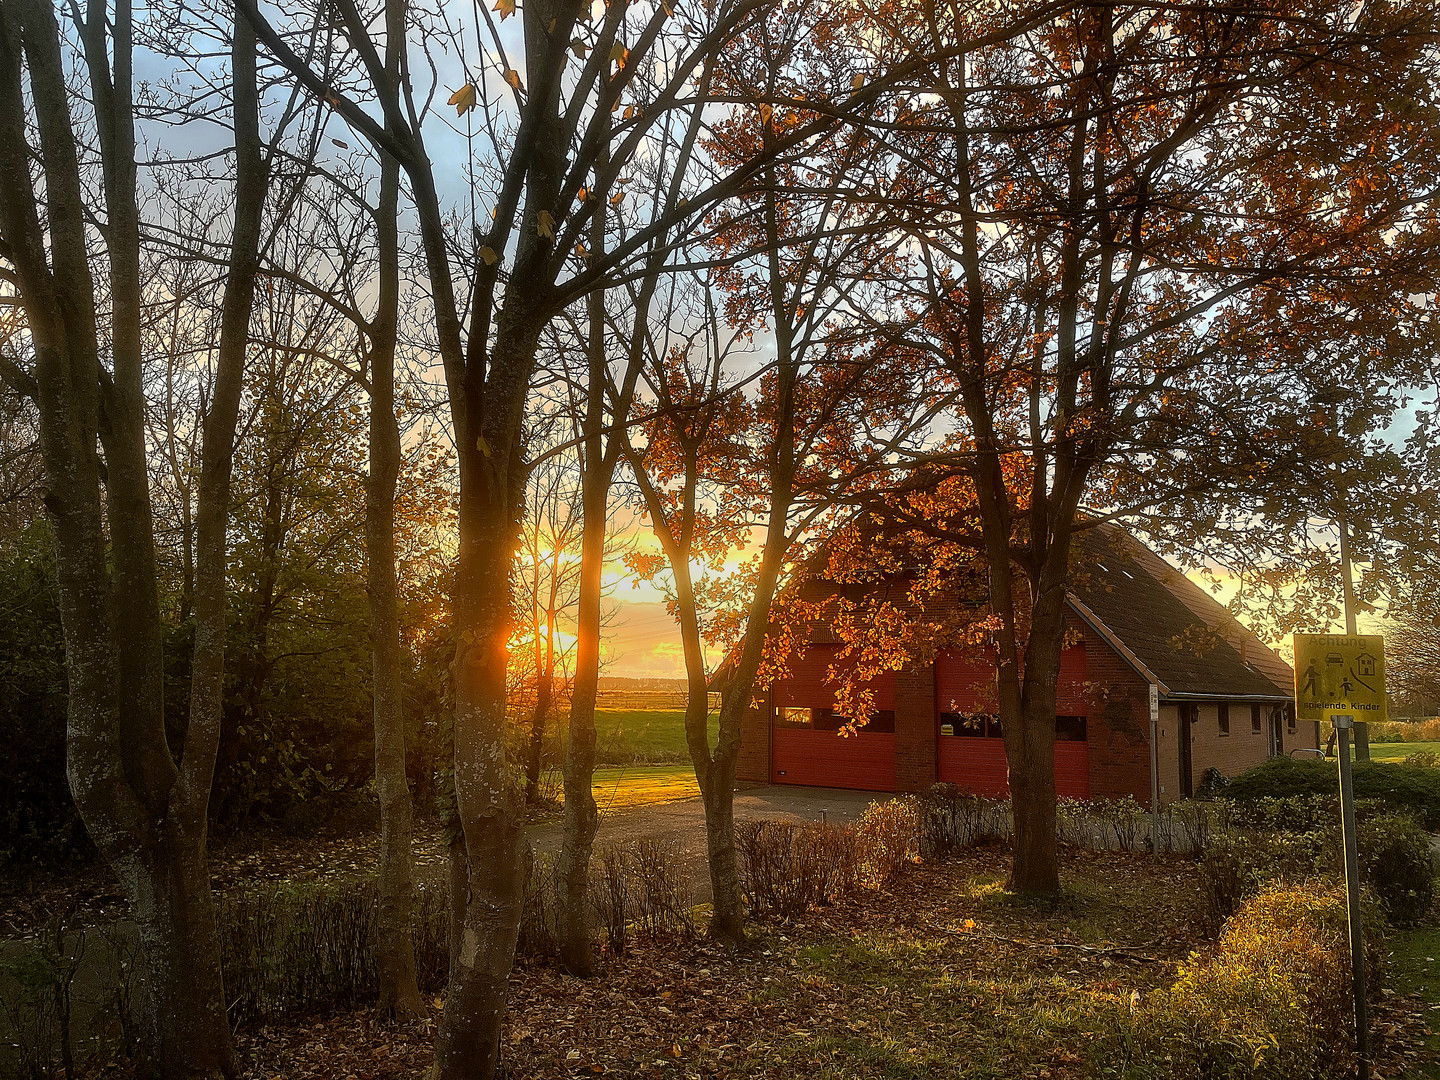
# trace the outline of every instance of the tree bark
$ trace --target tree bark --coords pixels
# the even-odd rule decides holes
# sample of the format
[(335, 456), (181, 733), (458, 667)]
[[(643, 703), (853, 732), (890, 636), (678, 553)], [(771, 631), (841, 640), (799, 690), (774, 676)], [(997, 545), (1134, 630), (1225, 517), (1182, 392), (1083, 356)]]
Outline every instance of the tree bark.
[[(395, 541), (395, 499), (402, 449), (394, 399), (394, 370), (397, 335), (400, 273), (398, 246), (399, 162), (381, 150), (381, 185), (377, 215), (379, 278), (376, 316), (370, 328), (370, 390), (369, 475), (366, 490), (367, 579), (371, 626), (375, 773), (380, 815), (377, 950), (380, 1012), (397, 1020), (411, 1020), (424, 1013), (417, 981), (411, 925), (413, 895), (412, 864), (413, 805), (409, 788), (401, 710), (401, 652)], [(398, 91), (406, 5), (394, 1), (386, 5), (386, 76), (392, 93)]]
[(1065, 626), (1064, 609), (1065, 586), (1063, 581), (1044, 592), (1032, 586), (1032, 594), (1041, 598), (1033, 605), (1031, 627), (1026, 645), (1023, 678), (1017, 687), (1001, 696), (1012, 705), (1011, 720), (1002, 705), (1001, 718), (1009, 772), (1015, 846), (1008, 886), (1013, 892), (1055, 896), (1060, 889), (1056, 819), (1056, 796), (1054, 762), (1056, 701)]
[(464, 910), (457, 951), (451, 956), (449, 985), (436, 1046), (437, 1077), (490, 1077), (498, 1065), (500, 1028), (523, 902), (523, 815), (521, 795), (509, 771), (504, 749), (510, 575), (494, 573), (496, 565), (508, 565), (514, 535), (502, 470), (498, 485), (484, 452), (473, 442), (461, 451), (460, 547), (455, 586), (457, 646), (452, 668), (456, 697), (454, 727), (454, 779), (457, 809), (464, 837), (467, 872)]
[[(595, 715), (600, 665), (600, 626), (608, 498), (616, 462), (613, 452), (602, 445), (607, 357), (604, 344), (605, 298), (603, 290), (596, 290), (587, 300), (589, 324), (587, 399), (582, 424), (582, 529), (575, 668), (571, 697), (568, 740), (564, 768), (564, 810), (562, 843), (556, 871), (560, 882), (558, 932), (560, 959), (567, 972), (587, 977), (595, 972), (588, 914), (589, 866), (598, 825), (598, 810), (592, 793), (596, 743)], [(597, 254), (603, 251), (605, 236), (604, 204), (596, 214), (591, 240)]]
[[(54, 9), (38, 0), (0, 5), (0, 234), (14, 264), (35, 352), (35, 377), (49, 492), (45, 502), (55, 523), (57, 574), (70, 684), (67, 769), (77, 809), (131, 901), (141, 940), (141, 1073), (164, 1077), (233, 1076), (235, 1064), (225, 1010), (206, 856), (207, 809), (217, 741), (224, 644), (224, 539), (235, 419), (247, 340), (265, 175), (260, 161), (254, 39), (238, 26), (232, 45), (237, 174), (235, 226), (223, 308), (215, 398), (205, 424), (197, 522), (196, 639), (190, 715), (178, 765), (166, 741), (160, 671), (161, 640), (145, 450), (139, 326), (139, 245), (131, 90), (131, 12), (121, 3), (108, 29), (103, 12), (93, 12), (80, 29), (94, 99), (109, 223), (106, 234), (112, 325), (102, 335), (91, 273), (79, 171)], [(23, 84), (25, 61), (40, 139), (49, 245), (45, 240), (29, 168)], [(107, 539), (97, 441), (105, 452), (103, 497), (109, 509)], [(105, 339), (113, 360), (113, 378), (100, 363)]]
[(528, 806), (540, 802), (539, 787), (547, 720), (553, 704), (555, 673), (554, 623), (556, 616), (552, 594), (552, 605), (547, 611), (547, 641), (542, 649), (540, 667), (537, 672), (536, 699), (532, 709), (525, 769), (526, 777), (525, 800)]

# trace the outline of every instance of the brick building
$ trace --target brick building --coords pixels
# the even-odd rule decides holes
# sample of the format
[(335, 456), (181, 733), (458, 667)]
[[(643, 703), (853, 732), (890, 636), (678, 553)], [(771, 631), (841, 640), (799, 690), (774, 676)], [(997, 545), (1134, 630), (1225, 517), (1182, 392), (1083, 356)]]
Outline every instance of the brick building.
[[(1109, 526), (1083, 533), (1084, 567), (1069, 595), (1069, 624), (1057, 694), (1056, 779), (1061, 796), (1104, 799), (1130, 795), (1148, 805), (1151, 789), (1149, 687), (1157, 687), (1160, 703), (1154, 764), (1161, 803), (1191, 794), (1211, 766), (1230, 777), (1275, 755), (1319, 746), (1319, 724), (1294, 720), (1291, 668), (1204, 591), (1135, 539)], [(882, 675), (870, 683), (876, 712), (858, 734), (843, 736), (834, 710), (841, 649), (822, 627), (816, 627), (802, 655), (790, 659), (788, 675), (760, 694), (745, 717), (737, 778), (746, 781), (911, 792), (945, 780), (987, 795), (1007, 790), (1007, 766), (998, 722), (993, 716), (993, 664), (955, 650), (940, 650), (933, 662)], [(715, 685), (724, 692), (723, 665)]]

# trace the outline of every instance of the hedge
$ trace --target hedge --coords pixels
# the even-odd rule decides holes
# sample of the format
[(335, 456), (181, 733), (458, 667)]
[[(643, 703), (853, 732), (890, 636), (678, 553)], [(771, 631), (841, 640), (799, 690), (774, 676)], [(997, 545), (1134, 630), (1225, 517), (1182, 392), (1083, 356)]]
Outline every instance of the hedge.
[[(1408, 812), (1430, 831), (1440, 831), (1440, 770), (1372, 761), (1353, 764), (1356, 799), (1375, 801), (1388, 810)], [(1261, 799), (1306, 796), (1333, 795), (1337, 787), (1336, 765), (1332, 762), (1304, 761), (1281, 757), (1261, 764), (1234, 778), (1221, 793), (1223, 798), (1239, 803), (1252, 803)]]

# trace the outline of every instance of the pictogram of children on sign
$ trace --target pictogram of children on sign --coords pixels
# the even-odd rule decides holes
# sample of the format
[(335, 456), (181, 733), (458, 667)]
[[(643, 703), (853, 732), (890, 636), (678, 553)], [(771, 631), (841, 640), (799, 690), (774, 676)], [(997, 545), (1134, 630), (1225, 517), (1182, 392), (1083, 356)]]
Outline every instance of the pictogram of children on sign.
[(1315, 660), (1312, 658), (1305, 672), (1305, 681), (1302, 690), (1302, 694), (1309, 695), (1318, 692), (1318, 684), (1319, 672), (1317, 668)]

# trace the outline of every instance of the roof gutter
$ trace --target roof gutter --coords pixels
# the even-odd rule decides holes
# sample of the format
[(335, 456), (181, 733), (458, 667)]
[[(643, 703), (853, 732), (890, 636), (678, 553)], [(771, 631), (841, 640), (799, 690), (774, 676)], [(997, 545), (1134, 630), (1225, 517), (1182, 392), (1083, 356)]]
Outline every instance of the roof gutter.
[(1147, 683), (1157, 686), (1162, 697), (1168, 698), (1172, 695), (1169, 687), (1130, 649), (1122, 641), (1091, 609), (1072, 595), (1066, 598), (1073, 610), (1144, 678)]
[(1282, 694), (1237, 694), (1193, 692), (1166, 695), (1167, 700), (1174, 701), (1227, 701), (1267, 703), (1284, 702), (1292, 700), (1291, 696)]

